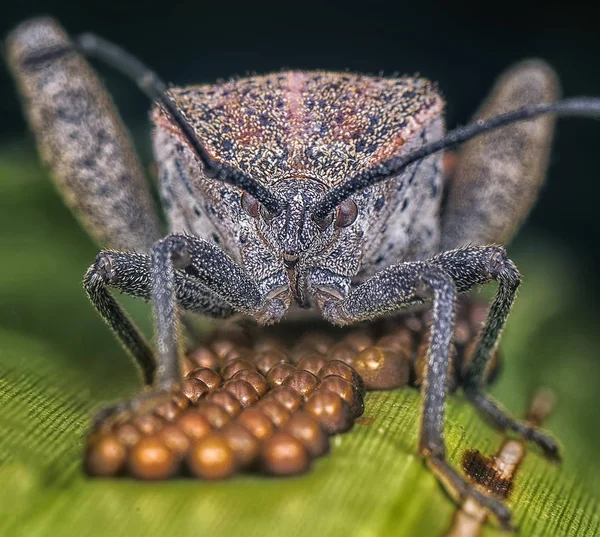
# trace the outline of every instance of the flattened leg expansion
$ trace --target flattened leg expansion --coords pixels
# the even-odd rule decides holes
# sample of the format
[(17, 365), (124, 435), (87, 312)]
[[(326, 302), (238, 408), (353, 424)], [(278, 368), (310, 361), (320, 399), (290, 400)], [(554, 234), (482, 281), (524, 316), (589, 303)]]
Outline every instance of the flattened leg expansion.
[[(459, 149), (456, 170), (448, 186), (448, 198), (442, 213), (442, 249), (448, 250), (471, 244), (508, 244), (530, 211), (545, 180), (554, 128), (555, 118), (551, 116), (544, 116), (531, 121), (519, 122), (488, 133), (467, 142)], [(474, 120), (486, 119), (528, 105), (555, 102), (561, 94), (558, 79), (551, 67), (541, 60), (527, 60), (510, 69), (501, 76), (486, 102), (475, 115)]]
[(108, 95), (86, 61), (75, 51), (67, 35), (56, 22), (47, 17), (26, 22), (15, 29), (7, 39), (7, 55), (10, 67), (20, 89), (25, 109), (43, 159), (50, 168), (53, 179), (67, 203), (82, 222), (86, 230), (101, 246), (127, 250), (147, 251), (162, 234), (148, 185), (130, 139)]

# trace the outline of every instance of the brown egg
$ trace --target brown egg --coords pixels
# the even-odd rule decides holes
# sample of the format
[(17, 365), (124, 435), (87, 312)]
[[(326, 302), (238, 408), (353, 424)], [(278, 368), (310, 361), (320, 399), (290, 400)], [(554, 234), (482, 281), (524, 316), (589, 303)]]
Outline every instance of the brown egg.
[(223, 388), (215, 389), (207, 395), (205, 400), (216, 404), (222, 408), (232, 417), (237, 416), (242, 410), (242, 406), (235, 396)]
[(223, 388), (231, 393), (240, 403), (243, 408), (245, 408), (253, 404), (259, 400), (259, 395), (252, 385), (248, 382), (242, 379), (231, 379), (224, 384)]
[(216, 354), (218, 358), (222, 359), (232, 350), (237, 347), (236, 343), (230, 339), (226, 338), (220, 338), (212, 341), (209, 346), (212, 351)]
[(332, 336), (323, 332), (315, 331), (310, 331), (301, 336), (295, 348), (309, 348), (311, 351), (323, 354), (327, 353), (334, 344), (335, 340)]
[(422, 332), (425, 326), (425, 324), (419, 316), (411, 315), (406, 317), (403, 321), (403, 325), (410, 330), (413, 334)]
[(114, 430), (114, 434), (119, 441), (121, 443), (126, 447), (131, 447), (137, 443), (142, 437), (142, 433), (130, 422), (125, 422), (115, 426)]
[(228, 380), (232, 378), (237, 373), (244, 370), (251, 370), (256, 371), (256, 366), (253, 364), (245, 360), (234, 360), (230, 362), (222, 369), (221, 374), (224, 380)]
[(319, 422), (306, 411), (299, 411), (292, 414), (282, 427), (282, 431), (290, 434), (302, 442), (307, 450), (310, 456), (314, 458), (323, 455), (329, 451), (329, 439)]
[(187, 354), (187, 358), (190, 363), (194, 364), (194, 368), (201, 367), (216, 370), (220, 369), (221, 361), (218, 356), (207, 347), (200, 347), (195, 349)]
[(266, 336), (262, 336), (256, 342), (254, 346), (254, 351), (261, 354), (273, 351), (274, 352), (281, 353), (281, 349), (282, 345), (280, 341), (275, 338), (270, 337)]
[(236, 420), (237, 423), (243, 426), (254, 435), (257, 439), (262, 441), (272, 435), (274, 431), (274, 426), (271, 420), (257, 408), (250, 408), (244, 410)]
[(155, 406), (153, 410), (153, 413), (168, 422), (174, 421), (175, 417), (183, 410), (172, 400), (164, 401)]
[(383, 390), (392, 389), (405, 386), (409, 383), (410, 377), (410, 359), (412, 351), (408, 347), (403, 347), (402, 350), (394, 350), (377, 346), (365, 348), (357, 357), (353, 365), (363, 380), (366, 388), (370, 390)]
[(227, 411), (216, 403), (205, 400), (199, 402), (196, 410), (199, 414), (205, 417), (214, 429), (220, 429), (222, 428), (231, 421), (231, 417)]
[(345, 432), (352, 428), (353, 423), (352, 414), (349, 406), (339, 395), (327, 390), (317, 390), (307, 401), (304, 408), (308, 413), (318, 420), (327, 434), (331, 435)]
[(172, 392), (171, 396), (171, 400), (180, 410), (184, 410), (190, 406), (190, 402), (186, 395), (182, 391), (180, 385), (177, 389)]
[(304, 356), (297, 364), (297, 369), (307, 371), (315, 375), (317, 375), (319, 371), (327, 362), (327, 361), (323, 355), (319, 354), (312, 353)]
[(284, 383), (284, 385), (288, 386), (296, 390), (301, 395), (306, 398), (319, 386), (320, 380), (313, 374), (307, 371), (297, 370), (287, 377)]
[(189, 451), (187, 459), (189, 470), (196, 476), (202, 479), (211, 480), (217, 480), (224, 479), (231, 476), (236, 471), (236, 463), (233, 450), (222, 435), (213, 434), (198, 441), (193, 443)]
[(373, 339), (370, 335), (363, 331), (358, 330), (349, 333), (343, 338), (343, 342), (357, 352), (359, 352), (372, 345)]
[(265, 400), (273, 399), (285, 407), (289, 412), (294, 412), (300, 408), (304, 403), (303, 397), (294, 389), (288, 386), (282, 385), (283, 386), (278, 386), (270, 390), (265, 396)]
[(273, 388), (283, 384), (289, 375), (293, 374), (297, 369), (293, 365), (289, 364), (278, 364), (273, 367), (267, 374), (267, 381), (269, 385)]
[(454, 332), (453, 338), (455, 343), (461, 345), (466, 345), (473, 339), (473, 335), (468, 321), (459, 319), (455, 321)]
[(265, 376), (276, 364), (290, 363), (290, 361), (286, 354), (275, 348), (260, 351), (255, 357), (255, 363), (259, 372)]
[(327, 359), (332, 360), (339, 360), (352, 366), (357, 353), (357, 351), (349, 345), (344, 343), (338, 343), (329, 349), (327, 355)]
[(211, 425), (206, 416), (202, 415), (194, 408), (190, 408), (178, 416), (175, 421), (176, 426), (180, 428), (190, 439), (197, 440), (208, 436), (212, 431)]
[(380, 338), (375, 344), (376, 347), (380, 347), (401, 352), (406, 352), (410, 353), (412, 351), (414, 344), (413, 334), (409, 329), (402, 327), (393, 331), (389, 334)]
[(273, 423), (275, 427), (279, 427), (290, 418), (290, 412), (280, 403), (273, 399), (262, 399), (256, 403), (255, 407), (268, 417)]
[(251, 362), (252, 358), (252, 353), (249, 349), (239, 346), (237, 346), (232, 349), (224, 356), (223, 361), (225, 365), (235, 361), (242, 361)]
[(223, 381), (221, 376), (215, 371), (211, 369), (205, 368), (196, 368), (188, 374), (188, 378), (195, 378), (205, 383), (206, 386), (211, 390), (216, 388), (220, 386)]
[(255, 370), (241, 370), (236, 373), (233, 378), (236, 379), (241, 379), (246, 381), (251, 384), (258, 394), (260, 398), (262, 397), (267, 393), (270, 388), (265, 378), (262, 374)]
[(313, 346), (305, 342), (295, 346), (290, 353), (291, 363), (296, 366), (303, 358), (307, 356), (316, 354), (317, 352)]
[(354, 418), (359, 417), (364, 411), (364, 404), (362, 399), (352, 384), (352, 383), (338, 376), (331, 375), (322, 380), (319, 391), (328, 390), (340, 396), (349, 406)]
[(139, 431), (145, 435), (150, 435), (154, 433), (160, 429), (165, 423), (163, 419), (155, 415), (150, 412), (140, 414), (136, 415), (131, 418), (132, 423)]
[(364, 398), (365, 390), (363, 380), (353, 367), (338, 360), (333, 360), (326, 363), (318, 373), (318, 377), (322, 380), (328, 376), (332, 375), (339, 376), (352, 383), (358, 391), (358, 393)]
[(98, 434), (89, 440), (85, 455), (84, 465), (87, 473), (92, 476), (103, 477), (112, 477), (117, 475), (124, 469), (127, 455), (127, 449), (119, 440), (115, 434)]
[(167, 424), (156, 433), (156, 436), (174, 453), (176, 457), (181, 457), (186, 454), (191, 444), (190, 438), (185, 434), (179, 425), (171, 424)]
[(263, 469), (267, 472), (274, 475), (281, 476), (298, 474), (307, 470), (310, 466), (310, 459), (307, 450), (302, 442), (290, 434), (285, 432), (278, 432), (266, 440), (262, 450), (262, 461)]
[(206, 394), (209, 390), (208, 386), (203, 382), (195, 378), (189, 378), (189, 377), (182, 380), (181, 384), (181, 388), (182, 392), (188, 400), (192, 403), (196, 403), (205, 392)]
[(163, 440), (155, 436), (148, 436), (141, 439), (132, 450), (129, 459), (129, 470), (132, 475), (140, 479), (153, 480), (159, 480), (168, 478), (174, 475), (177, 469), (177, 459), (172, 451), (167, 446)]
[(244, 468), (249, 466), (255, 462), (258, 458), (260, 453), (260, 442), (247, 428), (233, 421), (222, 430), (222, 434), (225, 440), (233, 452), (236, 463), (239, 467)]

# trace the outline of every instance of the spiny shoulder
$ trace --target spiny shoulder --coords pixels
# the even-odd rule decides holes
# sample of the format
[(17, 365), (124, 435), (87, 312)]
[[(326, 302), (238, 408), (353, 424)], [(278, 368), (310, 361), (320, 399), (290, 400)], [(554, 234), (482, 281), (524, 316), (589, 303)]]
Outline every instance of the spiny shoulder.
[(336, 182), (355, 169), (374, 164), (396, 153), (412, 134), (442, 113), (443, 101), (435, 85), (423, 78), (415, 77), (384, 78), (347, 73), (292, 71), (232, 80), (214, 85), (195, 86), (169, 89), (170, 93), (181, 112), (213, 156), (269, 182), (292, 173), (302, 173)]

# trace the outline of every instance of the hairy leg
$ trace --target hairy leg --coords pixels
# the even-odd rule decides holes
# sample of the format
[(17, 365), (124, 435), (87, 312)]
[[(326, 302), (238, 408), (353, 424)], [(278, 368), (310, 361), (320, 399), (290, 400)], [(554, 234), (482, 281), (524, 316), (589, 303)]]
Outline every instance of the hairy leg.
[[(465, 374), (463, 384), (466, 393), (479, 410), (484, 411), (480, 389), (485, 370), (497, 343), (516, 294), (520, 281), (519, 273), (503, 248), (492, 246), (475, 246), (445, 252), (424, 262), (409, 262), (389, 267), (357, 287), (342, 301), (326, 305), (323, 312), (333, 322), (342, 324), (374, 318), (406, 306), (420, 302), (433, 294), (433, 317), (424, 395), (423, 412), (419, 449), (428, 459), (428, 464), (454, 497), (471, 496), (489, 509), (504, 527), (510, 527), (510, 512), (500, 501), (479, 492), (445, 461), (445, 448), (442, 431), (448, 362), (453, 326), (454, 293), (466, 292), (476, 286), (496, 280), (500, 286), (482, 329), (470, 368)], [(535, 441), (536, 437), (528, 436)]]
[[(471, 288), (478, 274), (483, 275), (487, 273), (489, 278), (498, 282), (498, 289), (487, 317), (481, 329), (467, 370), (462, 372), (461, 386), (468, 399), (485, 418), (501, 430), (511, 430), (538, 445), (550, 459), (560, 459), (559, 446), (555, 440), (535, 428), (512, 417), (488, 395), (484, 393), (485, 385), (485, 373), (499, 341), (501, 333), (513, 304), (521, 279), (519, 272), (513, 262), (507, 258), (503, 249), (491, 247), (472, 247), (455, 251), (463, 253), (459, 257), (445, 253), (435, 257), (432, 261), (440, 266), (453, 277), (459, 291), (465, 291)], [(491, 251), (492, 255), (487, 259), (481, 256), (481, 252)], [(476, 283), (484, 283), (480, 280)]]
[[(151, 301), (152, 295), (151, 260), (150, 255), (106, 250), (100, 253), (95, 262), (88, 270), (84, 279), (84, 287), (90, 299), (100, 314), (117, 335), (120, 341), (142, 370), (144, 381), (148, 386), (154, 382), (156, 366), (154, 354), (143, 336), (110, 293), (110, 287), (131, 296)], [(177, 301), (181, 308), (215, 318), (225, 318), (233, 315), (234, 311), (224, 300), (191, 277), (177, 271), (175, 275), (175, 285)]]

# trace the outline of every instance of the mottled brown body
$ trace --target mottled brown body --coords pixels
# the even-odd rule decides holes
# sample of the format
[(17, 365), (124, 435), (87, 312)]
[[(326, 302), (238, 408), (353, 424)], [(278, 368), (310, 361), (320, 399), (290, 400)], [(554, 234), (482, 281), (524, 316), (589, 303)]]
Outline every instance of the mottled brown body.
[(407, 77), (393, 79), (372, 77), (347, 73), (291, 71), (228, 81), (220, 84), (169, 89), (175, 102), (214, 158), (245, 171), (252, 169), (255, 178), (270, 186), (287, 177), (314, 179), (328, 186), (334, 186), (357, 173), (396, 154), (417, 134), (443, 111), (444, 104), (436, 88), (426, 79)]

